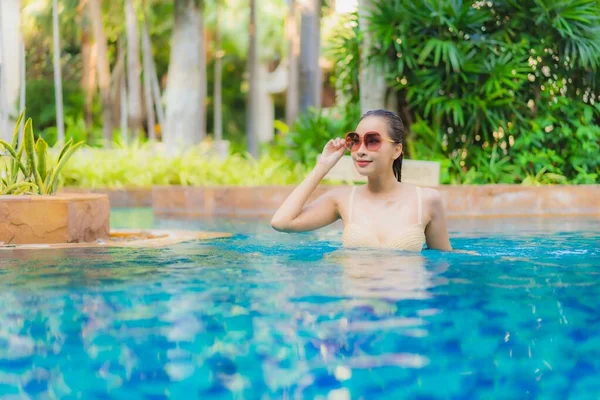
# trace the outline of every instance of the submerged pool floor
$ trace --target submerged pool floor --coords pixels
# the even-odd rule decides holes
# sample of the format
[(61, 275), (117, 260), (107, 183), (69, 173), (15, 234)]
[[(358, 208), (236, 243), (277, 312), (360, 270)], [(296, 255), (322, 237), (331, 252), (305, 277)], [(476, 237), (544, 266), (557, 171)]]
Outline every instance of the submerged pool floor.
[(546, 219), (450, 221), (451, 242), (462, 253), (425, 252), (418, 254), (387, 251), (341, 249), (339, 225), (309, 234), (289, 235), (273, 232), (266, 222), (225, 220), (197, 221), (155, 220), (147, 209), (114, 210), (112, 228), (196, 229), (234, 232), (233, 237), (212, 242), (190, 242), (162, 249), (82, 249), (10, 252), (0, 258), (0, 396), (8, 398), (80, 398), (316, 399), (493, 398), (600, 399), (600, 221), (585, 219)]

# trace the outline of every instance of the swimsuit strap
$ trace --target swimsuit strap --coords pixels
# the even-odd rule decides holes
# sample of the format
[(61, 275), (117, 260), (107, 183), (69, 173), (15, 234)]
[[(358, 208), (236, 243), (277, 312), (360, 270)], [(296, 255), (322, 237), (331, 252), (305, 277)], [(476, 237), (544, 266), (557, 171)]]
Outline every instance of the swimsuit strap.
[(422, 224), (422, 205), (421, 188), (417, 186), (416, 189), (417, 196), (418, 210), (418, 224)]
[(349, 223), (352, 221), (353, 209), (354, 198), (357, 187), (358, 186), (354, 186), (352, 189), (350, 196), (349, 205)]

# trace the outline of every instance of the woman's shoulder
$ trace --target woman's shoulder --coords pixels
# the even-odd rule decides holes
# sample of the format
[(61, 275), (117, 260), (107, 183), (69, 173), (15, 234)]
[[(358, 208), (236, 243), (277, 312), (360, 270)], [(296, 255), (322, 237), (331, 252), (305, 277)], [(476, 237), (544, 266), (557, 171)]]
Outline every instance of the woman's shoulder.
[(401, 183), (404, 185), (413, 187), (420, 190), (421, 194), (422, 201), (427, 204), (433, 206), (438, 206), (442, 204), (442, 197), (439, 191), (432, 187), (426, 187), (405, 183)]
[(443, 200), (441, 193), (437, 189), (430, 187), (421, 187), (422, 201), (426, 210), (428, 210), (429, 216), (438, 215), (443, 212), (444, 205)]
[(421, 189), (424, 199), (425, 199), (431, 203), (440, 203), (442, 198), (442, 197), (440, 193), (437, 189), (430, 187), (422, 187)]

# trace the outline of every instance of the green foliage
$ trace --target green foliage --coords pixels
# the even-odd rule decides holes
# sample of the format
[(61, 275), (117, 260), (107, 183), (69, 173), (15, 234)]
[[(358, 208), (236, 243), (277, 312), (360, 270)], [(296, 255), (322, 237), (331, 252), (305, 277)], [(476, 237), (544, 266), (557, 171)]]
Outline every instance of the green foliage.
[(580, 183), (595, 183), (593, 180), (595, 172), (600, 168), (600, 127), (597, 123), (600, 119), (600, 106), (597, 102), (593, 106), (561, 97), (552, 98), (544, 91), (541, 101), (547, 104), (539, 113), (537, 117), (524, 125), (524, 129), (520, 130), (511, 149), (515, 163), (529, 175), (534, 176), (544, 168), (548, 173), (559, 174)]
[(357, 13), (351, 13), (341, 17), (330, 34), (330, 38), (327, 42), (324, 50), (325, 56), (334, 61), (334, 66), (331, 81), (333, 85), (341, 96), (337, 100), (339, 105), (346, 111), (355, 104), (360, 102), (359, 87), (360, 52), (361, 38), (358, 22), (358, 17)]
[(600, 151), (600, 128), (596, 122), (600, 116), (600, 106), (584, 104), (562, 97), (554, 100), (536, 117), (516, 127), (511, 125), (508, 132), (499, 131), (491, 146), (471, 146), (456, 152), (448, 156), (442, 142), (438, 140), (442, 134), (434, 130), (421, 120), (413, 124), (413, 138), (409, 138), (408, 145), (413, 158), (442, 161), (442, 183), (465, 184), (506, 183), (519, 183), (532, 185), (549, 184), (593, 184), (599, 182), (600, 158), (596, 156)]
[[(26, 92), (26, 106), (28, 115), (35, 121), (40, 136), (51, 146), (55, 146), (57, 139), (55, 89), (53, 81), (46, 79), (27, 81)], [(94, 118), (98, 123), (91, 130), (85, 126), (84, 115), (85, 96), (78, 82), (66, 81), (63, 85), (63, 96), (65, 132), (66, 140), (71, 139), (75, 142), (84, 141), (90, 144), (94, 144), (102, 134), (99, 123), (101, 110), (99, 101), (95, 101), (93, 107)]]
[[(17, 120), (11, 144), (0, 140), (0, 146), (8, 153), (2, 160), (0, 174), (0, 194), (5, 195), (33, 194), (46, 195), (54, 194), (58, 187), (60, 174), (69, 159), (84, 142), (74, 144), (71, 139), (64, 145), (55, 163), (51, 162), (48, 145), (44, 139), (40, 137), (35, 141), (31, 117), (26, 121), (24, 126), (22, 143), (19, 143), (19, 128), (24, 118), (23, 112)], [(22, 160), (25, 155), (25, 161)]]
[(280, 156), (276, 151), (264, 153), (258, 160), (247, 154), (234, 154), (222, 159), (212, 153), (206, 144), (192, 148), (179, 155), (169, 157), (154, 143), (135, 143), (110, 150), (87, 148), (75, 156), (63, 171), (64, 183), (69, 186), (92, 188), (103, 187), (115, 188), (124, 187), (149, 187), (153, 185), (192, 185), (196, 186), (223, 185), (239, 185), (243, 186), (296, 184), (304, 178), (309, 169), (299, 164), (294, 164), (288, 159)]
[[(405, 122), (409, 123), (408, 157), (442, 161), (442, 183), (597, 183), (599, 170), (600, 116), (596, 107), (600, 60), (600, 3), (595, 0), (542, 0), (477, 2), (418, 0), (391, 0), (376, 3), (368, 25), (374, 43), (368, 54), (370, 61), (384, 66), (389, 87), (396, 92)], [(328, 53), (336, 67), (336, 82), (353, 82), (358, 76), (362, 36), (365, 32), (347, 32), (333, 41), (333, 50)], [(345, 83), (338, 86), (344, 96), (359, 101), (353, 84)]]
[(289, 130), (289, 132), (283, 134), (278, 138), (277, 145), (289, 149), (288, 155), (293, 162), (300, 163), (306, 165), (313, 166), (316, 161), (318, 155), (322, 152), (325, 145), (329, 140), (338, 137), (343, 137), (346, 133), (355, 129), (360, 117), (360, 111), (358, 105), (349, 105), (346, 113), (335, 108), (318, 110), (310, 109), (300, 115), (297, 121)]

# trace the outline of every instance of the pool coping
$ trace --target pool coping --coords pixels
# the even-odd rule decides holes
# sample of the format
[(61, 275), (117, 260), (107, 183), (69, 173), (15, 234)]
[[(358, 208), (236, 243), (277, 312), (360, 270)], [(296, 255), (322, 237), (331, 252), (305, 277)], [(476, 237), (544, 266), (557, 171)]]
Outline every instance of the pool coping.
[(205, 241), (231, 237), (232, 233), (199, 231), (150, 229), (112, 229), (107, 240), (99, 240), (91, 242), (63, 243), (41, 244), (6, 244), (0, 243), (0, 251), (27, 250), (62, 249), (79, 248), (161, 248), (192, 241)]

